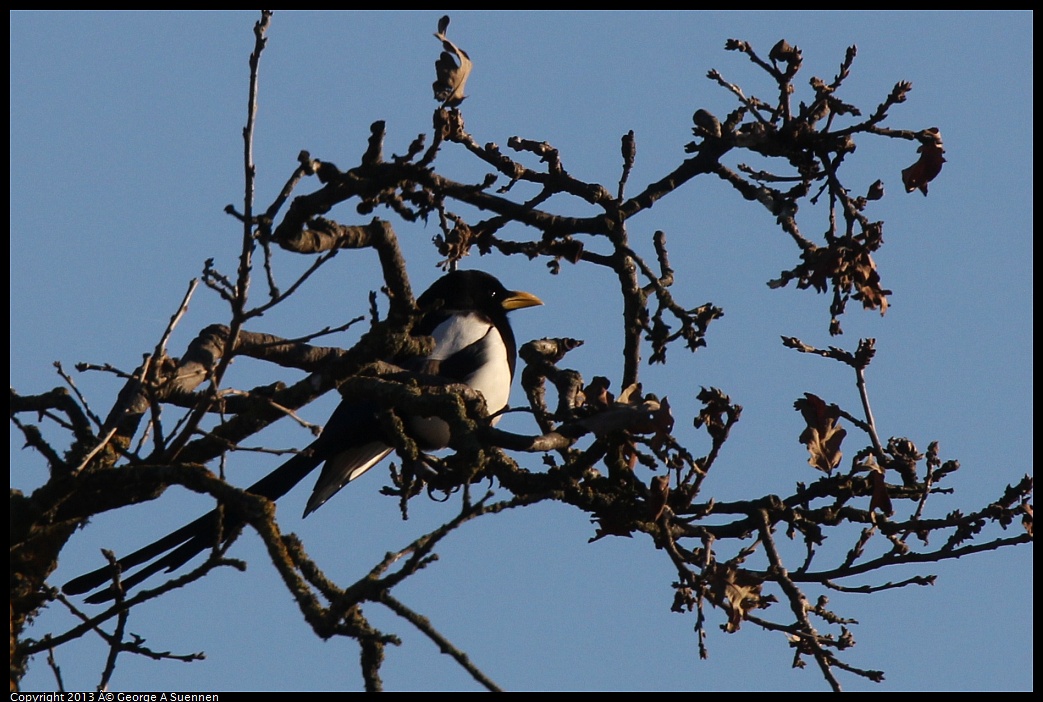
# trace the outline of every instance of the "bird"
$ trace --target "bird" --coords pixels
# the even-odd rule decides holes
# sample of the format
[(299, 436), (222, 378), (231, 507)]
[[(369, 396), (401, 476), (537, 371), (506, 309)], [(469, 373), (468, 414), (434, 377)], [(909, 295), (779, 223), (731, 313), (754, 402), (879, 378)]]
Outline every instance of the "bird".
[[(482, 393), (493, 424), (498, 420), (497, 413), (507, 407), (517, 356), (517, 344), (507, 314), (511, 311), (540, 305), (544, 302), (531, 293), (507, 289), (495, 276), (479, 270), (453, 270), (435, 281), (416, 301), (422, 315), (411, 333), (434, 338), (434, 349), (425, 357), (416, 359), (406, 368), (447, 382), (465, 384)], [(304, 518), (320, 507), (347, 484), (359, 477), (391, 453), (391, 442), (383, 436), (376, 402), (355, 398), (344, 398), (330, 417), (319, 436), (309, 445), (246, 490), (274, 501), (286, 494), (318, 466), (323, 466), (304, 511)], [(215, 544), (219, 533), (231, 533), (243, 524), (228, 513), (222, 518), (216, 509), (119, 560), (122, 572), (143, 564), (147, 565), (120, 581), (125, 591), (163, 569), (170, 573)], [(422, 450), (431, 451), (447, 446), (450, 438), (449, 427), (442, 419), (418, 416), (402, 418), (406, 430)], [(115, 598), (111, 566), (106, 566), (68, 581), (62, 588), (66, 594), (77, 595), (101, 588), (85, 600), (95, 605)]]

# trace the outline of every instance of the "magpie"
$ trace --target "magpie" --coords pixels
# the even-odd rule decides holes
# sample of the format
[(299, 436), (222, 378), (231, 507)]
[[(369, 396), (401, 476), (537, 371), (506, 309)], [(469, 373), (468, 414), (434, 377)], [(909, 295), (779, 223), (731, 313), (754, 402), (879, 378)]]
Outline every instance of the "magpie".
[[(494, 424), (499, 419), (495, 414), (507, 406), (517, 355), (516, 343), (507, 315), (509, 311), (543, 304), (539, 298), (527, 292), (508, 290), (497, 278), (480, 270), (452, 271), (436, 281), (416, 301), (423, 315), (412, 330), (414, 335), (432, 336), (436, 344), (430, 354), (414, 362), (407, 368), (452, 383), (466, 384), (482, 393)], [(344, 398), (333, 413), (315, 442), (247, 489), (274, 501), (288, 492), (322, 463), (323, 467), (304, 512), (304, 518), (320, 507), (344, 486), (376, 465), (392, 451), (390, 443), (383, 435), (377, 405), (370, 400)], [(232, 532), (243, 523), (226, 514), (222, 517), (216, 509), (118, 561), (123, 572), (146, 563), (145, 567), (121, 581), (127, 589), (162, 570), (172, 571), (214, 545), (220, 527), (223, 534)], [(447, 447), (450, 438), (448, 425), (442, 419), (416, 416), (403, 419), (407, 431), (423, 451)], [(105, 566), (67, 582), (62, 589), (67, 594), (82, 594), (105, 585), (111, 578), (111, 567)], [(86, 598), (87, 603), (101, 603), (115, 597), (110, 585)]]

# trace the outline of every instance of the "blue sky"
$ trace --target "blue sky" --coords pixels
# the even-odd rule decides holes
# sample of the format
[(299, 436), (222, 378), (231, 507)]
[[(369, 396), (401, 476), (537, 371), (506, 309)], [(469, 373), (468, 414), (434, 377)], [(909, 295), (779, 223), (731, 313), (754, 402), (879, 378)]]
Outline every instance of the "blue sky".
[[(715, 179), (699, 178), (630, 223), (632, 237), (647, 254), (652, 231), (664, 229), (679, 278), (673, 293), (691, 307), (710, 301), (726, 310), (696, 355), (673, 349), (667, 367), (642, 368), (646, 390), (669, 395), (682, 435), (697, 452), (703, 439), (688, 428), (699, 386), (719, 386), (746, 410), (701, 496), (721, 500), (792, 491), (795, 482), (813, 480), (792, 402), (808, 391), (857, 412), (855, 380), (838, 365), (781, 348), (780, 335), (853, 348), (861, 336), (878, 339), (868, 384), (882, 435), (909, 436), (922, 450), (932, 439), (961, 464), (953, 495), (934, 500), (935, 515), (981, 506), (1032, 469), (1032, 13), (1022, 12), (627, 12), (597, 13), (453, 12), (449, 34), (476, 63), (462, 112), (479, 144), (519, 135), (557, 146), (569, 173), (616, 188), (620, 136), (633, 128), (639, 149), (629, 192), (661, 177), (681, 161), (696, 108), (724, 115), (735, 107), (730, 95), (705, 77), (710, 68), (766, 99), (772, 86), (741, 55), (723, 50), (726, 38), (746, 39), (764, 56), (780, 37), (804, 50), (803, 79), (834, 76), (847, 46), (858, 45), (858, 58), (840, 97), (870, 111), (900, 79), (914, 83), (908, 102), (892, 109), (889, 127), (941, 129), (948, 161), (927, 197), (902, 192), (899, 172), (916, 158), (909, 143), (863, 139), (845, 167), (853, 191), (882, 177), (888, 194), (870, 213), (885, 222), (885, 245), (876, 260), (893, 305), (884, 317), (850, 307), (840, 339), (827, 335), (828, 299), (807, 291), (769, 290), (765, 283), (793, 264), (793, 248), (766, 212)], [(205, 258), (233, 273), (240, 227), (222, 209), (242, 199), (242, 130), (254, 13), (37, 13), (11, 13), (11, 387), (25, 394), (59, 385), (52, 361), (107, 363), (130, 370), (150, 351)], [(671, 614), (671, 564), (646, 538), (588, 540), (594, 530), (583, 514), (551, 504), (474, 522), (441, 545), (438, 562), (398, 591), (502, 687), (515, 690), (824, 690), (816, 669), (792, 670), (785, 640), (746, 624), (738, 634), (720, 633), (721, 611), (710, 610), (709, 661), (698, 660), (693, 617)], [(402, 153), (417, 134), (430, 131), (438, 11), (341, 13), (276, 12), (262, 63), (256, 148), (258, 201), (266, 206), (295, 167), (299, 150), (346, 167), (358, 162), (374, 119), (387, 121), (386, 152)], [(936, 585), (870, 596), (830, 594), (836, 612), (858, 620), (850, 663), (887, 672), (881, 686), (841, 673), (846, 690), (1032, 690), (1032, 549), (1023, 547), (920, 568), (872, 574), (852, 587), (934, 572)], [(189, 664), (121, 658), (112, 690), (359, 690), (357, 649), (351, 641), (316, 641), (265, 559), (258, 539), (247, 534), (231, 554), (251, 561), (248, 573), (222, 572), (135, 613), (128, 626), (159, 650), (206, 651), (207, 661)], [(454, 514), (458, 504), (415, 501), (409, 522), (401, 521), (396, 501), (379, 495), (387, 475), (376, 469), (307, 520), (298, 519), (308, 490), (287, 497), (279, 515), (333, 578), (350, 583), (384, 555)], [(618, 303), (603, 272), (567, 264), (553, 277), (541, 265), (489, 257), (467, 261), (543, 298), (547, 306), (514, 315), (517, 337), (575, 336), (588, 342), (567, 360), (586, 376), (619, 377)], [(252, 328), (292, 338), (366, 313), (368, 291), (380, 285), (372, 252), (344, 252), (291, 303), (256, 321)], [(99, 547), (125, 553), (208, 509), (201, 497), (174, 490), (153, 503), (97, 518), (64, 551), (55, 583), (100, 564)], [(473, 681), (413, 630), (374, 606), (366, 609), (376, 625), (404, 640), (388, 651), (383, 676), (388, 690), (475, 689)], [(93, 688), (106, 658), (103, 646), (85, 640), (55, 651), (68, 690)], [(434, 227), (396, 222), (417, 290), (437, 277)], [(200, 290), (170, 344), (182, 349), (194, 330), (228, 318), (220, 299)], [(42, 462), (11, 432), (11, 487), (29, 491), (44, 481)], [(75, 375), (97, 412), (109, 406), (119, 385), (101, 373)], [(229, 479), (244, 485), (276, 464), (270, 457), (236, 454), (229, 461)], [(227, 380), (243, 389), (274, 378), (271, 370), (241, 359)], [(479, 181), (482, 173), (464, 154), (446, 150), (439, 159), (449, 176)], [(25, 690), (53, 689), (53, 677), (39, 658), (24, 681)], [(271, 445), (296, 446), (308, 438), (289, 425), (264, 436)], [(69, 627), (69, 616), (53, 608), (39, 618), (37, 634)], [(800, 222), (809, 236), (826, 228), (825, 211), (807, 206)], [(309, 263), (283, 253), (276, 263), (284, 281)], [(304, 410), (307, 420), (322, 423), (336, 400), (327, 397)], [(359, 221), (350, 204), (330, 213), (341, 222)], [(357, 336), (351, 330), (329, 342), (349, 346)]]

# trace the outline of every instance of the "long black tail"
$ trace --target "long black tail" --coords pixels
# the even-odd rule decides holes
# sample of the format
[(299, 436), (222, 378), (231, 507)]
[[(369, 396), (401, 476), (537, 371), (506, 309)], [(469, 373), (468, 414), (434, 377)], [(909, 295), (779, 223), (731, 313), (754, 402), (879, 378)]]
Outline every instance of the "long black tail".
[[(120, 582), (124, 588), (131, 588), (161, 570), (173, 571), (200, 553), (214, 546), (218, 532), (218, 512), (214, 510), (152, 543), (119, 560), (120, 567), (125, 572), (141, 564), (149, 564)], [(322, 451), (309, 450), (294, 456), (249, 488), (249, 492), (275, 500), (286, 494), (323, 461)], [(111, 567), (107, 565), (69, 581), (62, 588), (66, 594), (78, 595), (103, 586), (112, 579)], [(114, 593), (110, 586), (86, 598), (86, 602), (96, 604), (113, 599)], [(230, 533), (242, 525), (241, 521), (226, 513), (222, 533)]]

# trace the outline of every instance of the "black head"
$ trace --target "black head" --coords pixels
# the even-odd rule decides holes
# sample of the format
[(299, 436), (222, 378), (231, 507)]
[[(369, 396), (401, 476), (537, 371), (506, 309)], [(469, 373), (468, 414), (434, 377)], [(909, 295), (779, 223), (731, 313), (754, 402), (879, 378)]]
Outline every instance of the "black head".
[(495, 277), (482, 271), (475, 270), (452, 271), (433, 283), (417, 300), (418, 306), (424, 311), (443, 310), (474, 310), (484, 313), (494, 320), (503, 319), (508, 311), (544, 304), (538, 297), (526, 292), (509, 290)]

